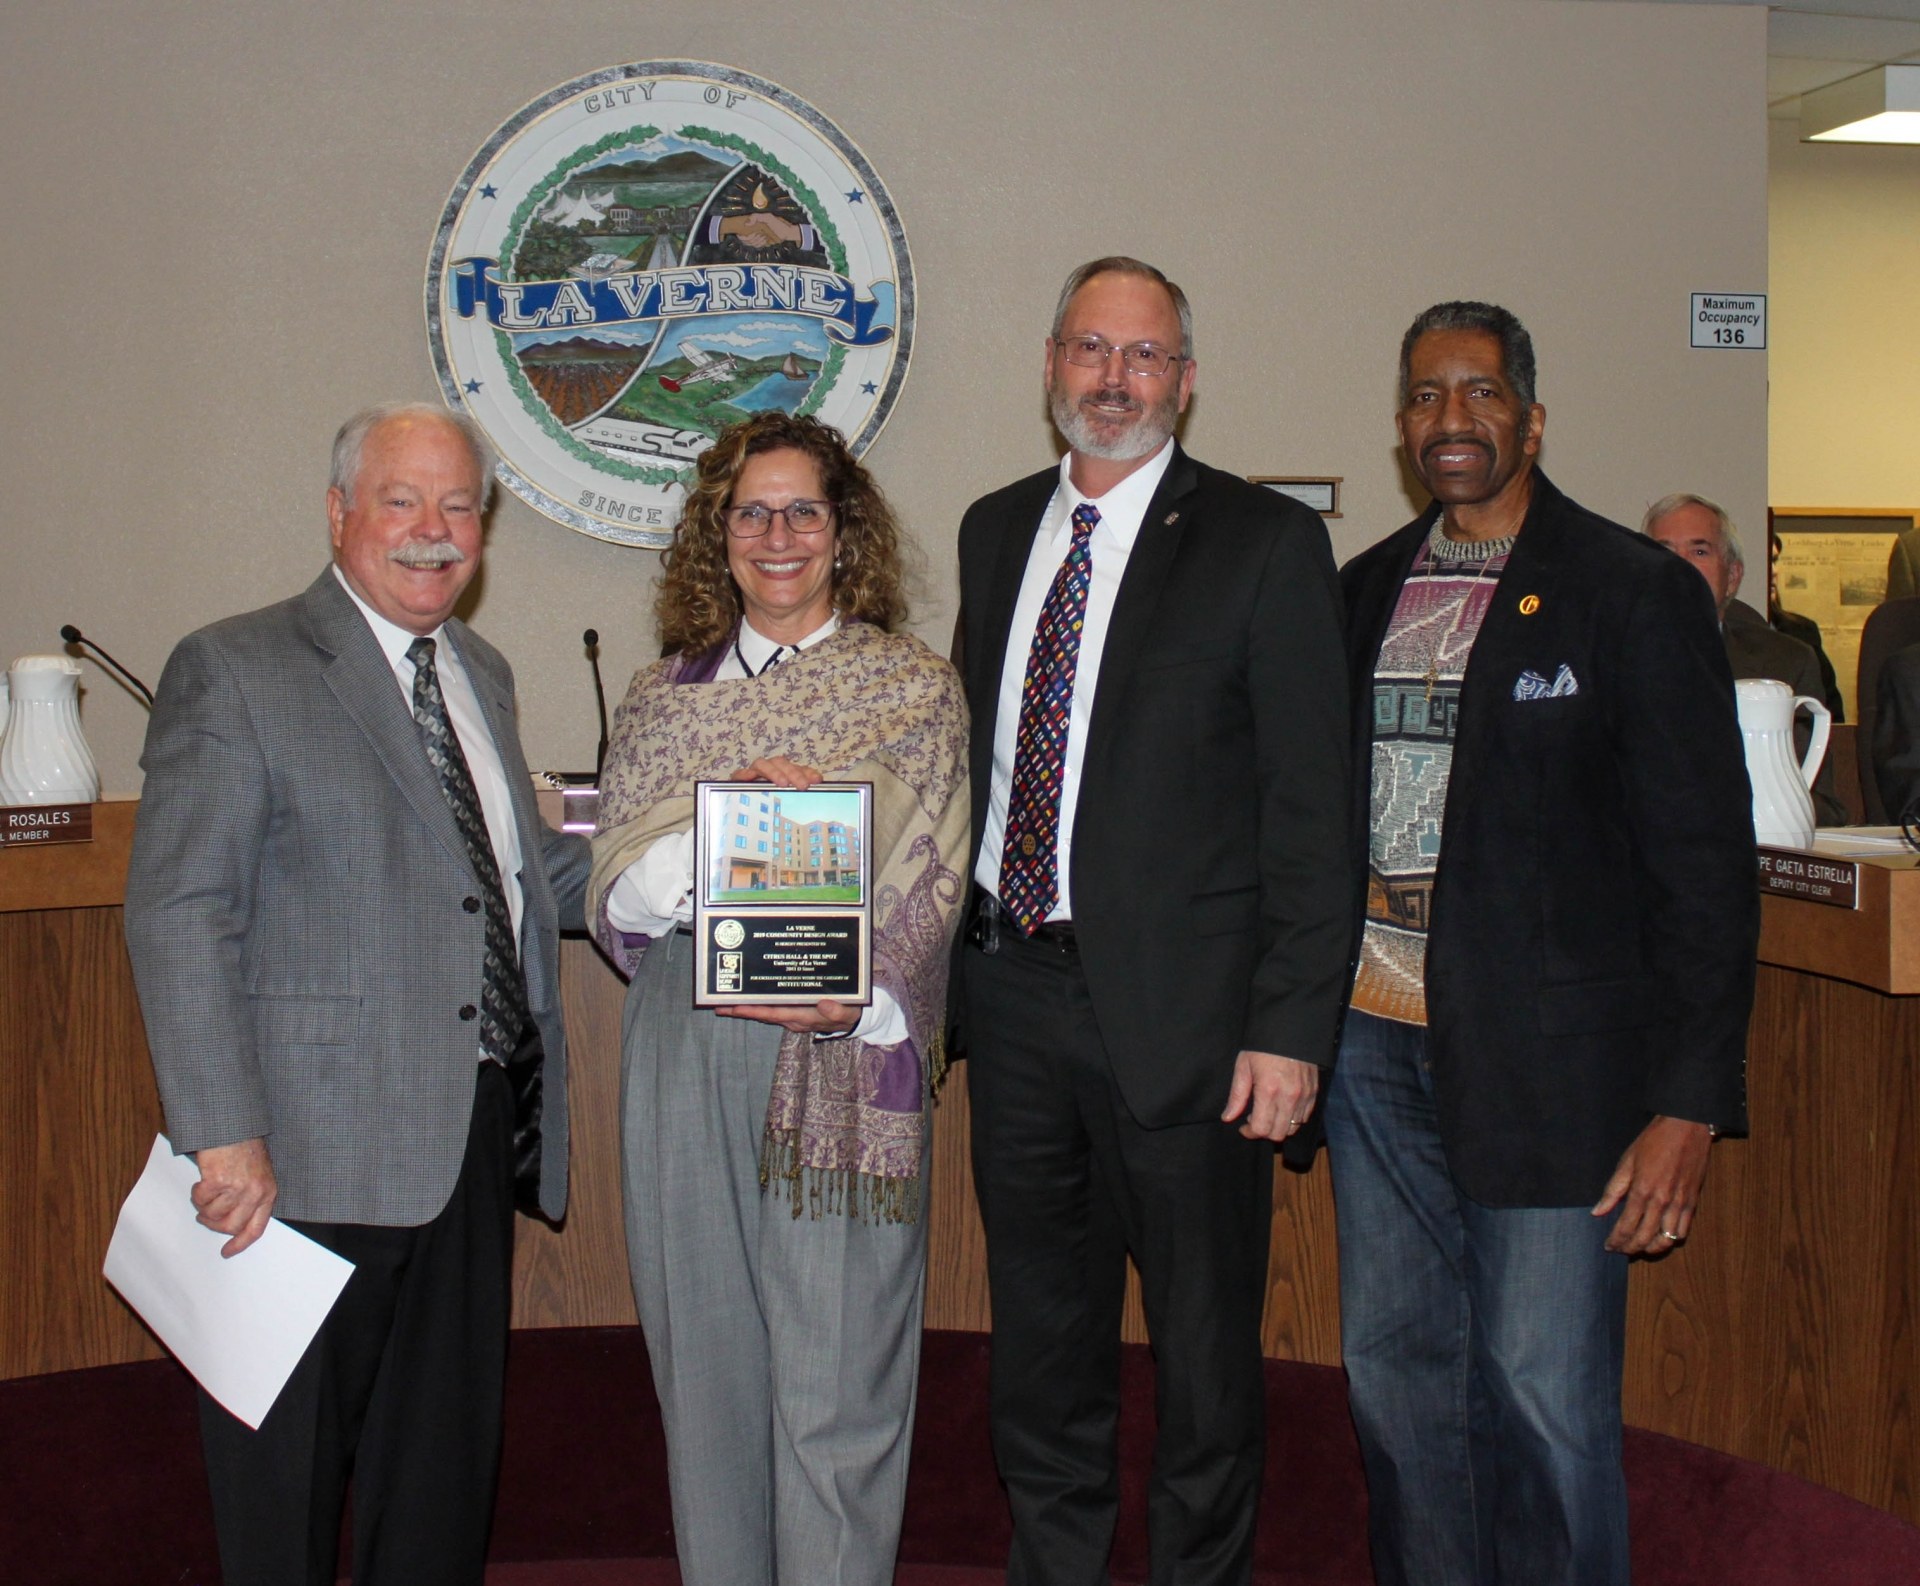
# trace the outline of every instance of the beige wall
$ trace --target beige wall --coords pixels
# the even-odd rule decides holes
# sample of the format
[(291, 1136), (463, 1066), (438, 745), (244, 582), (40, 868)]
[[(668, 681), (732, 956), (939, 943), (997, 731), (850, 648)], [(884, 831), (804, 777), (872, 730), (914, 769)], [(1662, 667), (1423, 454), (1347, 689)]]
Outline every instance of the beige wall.
[[(1409, 317), (1442, 296), (1490, 296), (1520, 311), (1539, 341), (1550, 472), (1591, 507), (1627, 519), (1668, 489), (1704, 490), (1751, 522), (1765, 504), (1765, 355), (1687, 351), (1687, 292), (1765, 289), (1764, 11), (1757, 7), (1603, 5), (1527, 0), (1207, 0), (1179, 9), (1139, 0), (1087, 7), (1005, 0), (954, 6), (754, 0), (676, 9), (602, 0), (543, 5), (78, 0), (10, 10), (0, 66), (0, 256), (6, 293), (0, 655), (54, 649), (57, 624), (74, 620), (151, 678), (183, 631), (300, 588), (322, 563), (324, 445), (339, 416), (373, 397), (435, 396), (421, 322), (422, 278), (431, 229), (453, 178), (496, 124), (550, 85), (609, 62), (679, 56), (723, 61), (781, 82), (833, 115), (872, 159), (901, 206), (919, 274), (921, 313), (912, 378), (870, 458), (907, 518), (928, 564), (917, 627), (942, 648), (953, 617), (953, 526), (972, 496), (1053, 459), (1037, 381), (1044, 326), (1060, 276), (1082, 258), (1121, 248), (1157, 261), (1186, 284), (1197, 306), (1201, 376), (1187, 441), (1205, 459), (1240, 472), (1344, 475), (1346, 518), (1333, 525), (1336, 552), (1350, 554), (1409, 516), (1390, 426), (1394, 349)], [(477, 625), (517, 662), (529, 756), (537, 766), (585, 764), (595, 731), (577, 634), (599, 627), (614, 688), (652, 649), (647, 596), (658, 558), (579, 537), (510, 500), (497, 512)], [(135, 788), (142, 716), (109, 682), (92, 675), (85, 717), (110, 790)]]
[(1795, 122), (1773, 122), (1771, 129), (1769, 204), (1771, 387), (1769, 407), (1769, 494), (1774, 507), (1920, 508), (1920, 148), (1801, 144)]

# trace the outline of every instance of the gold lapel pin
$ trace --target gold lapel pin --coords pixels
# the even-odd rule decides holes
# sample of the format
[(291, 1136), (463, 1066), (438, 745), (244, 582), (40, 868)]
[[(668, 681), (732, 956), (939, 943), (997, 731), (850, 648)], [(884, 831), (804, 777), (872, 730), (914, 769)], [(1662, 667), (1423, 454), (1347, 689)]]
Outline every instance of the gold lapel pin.
[(1541, 603), (1539, 597), (1534, 594), (1527, 594), (1520, 600), (1518, 609), (1522, 615), (1530, 616), (1536, 613), (1540, 608)]

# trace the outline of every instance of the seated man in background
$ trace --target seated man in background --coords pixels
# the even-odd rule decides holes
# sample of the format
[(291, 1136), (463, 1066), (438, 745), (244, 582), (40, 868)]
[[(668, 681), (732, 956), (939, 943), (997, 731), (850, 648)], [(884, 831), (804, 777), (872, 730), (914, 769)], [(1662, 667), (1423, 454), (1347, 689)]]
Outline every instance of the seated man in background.
[(1894, 820), (1901, 820), (1920, 792), (1920, 643), (1899, 650), (1887, 659), (1879, 673), (1876, 691), (1877, 713), (1874, 722), (1872, 752), (1874, 773), (1885, 809)]
[[(1642, 532), (1697, 568), (1709, 584), (1720, 616), (1723, 641), (1735, 678), (1768, 678), (1784, 682), (1797, 694), (1825, 702), (1828, 694), (1814, 652), (1805, 644), (1773, 630), (1756, 610), (1735, 599), (1745, 571), (1742, 549), (1729, 516), (1717, 504), (1697, 495), (1678, 493), (1664, 497), (1648, 508), (1641, 525)], [(1836, 794), (1830, 753), (1821, 766), (1811, 791), (1817, 823), (1822, 826), (1846, 825), (1850, 817)], [(1805, 724), (1796, 720), (1796, 752), (1804, 756), (1809, 735)]]

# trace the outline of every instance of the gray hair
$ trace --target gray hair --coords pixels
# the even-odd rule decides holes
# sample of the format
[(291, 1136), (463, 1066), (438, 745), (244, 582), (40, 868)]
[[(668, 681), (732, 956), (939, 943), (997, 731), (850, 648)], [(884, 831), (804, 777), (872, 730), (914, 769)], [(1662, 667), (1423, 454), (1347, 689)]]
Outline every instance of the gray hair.
[(1643, 535), (1650, 535), (1654, 524), (1660, 519), (1684, 507), (1696, 506), (1706, 510), (1713, 517), (1720, 546), (1728, 561), (1737, 568), (1744, 568), (1745, 562), (1743, 549), (1730, 515), (1718, 504), (1700, 495), (1689, 493), (1673, 493), (1659, 499), (1649, 507), (1643, 517), (1640, 530)]
[(1107, 256), (1083, 264), (1069, 274), (1059, 296), (1050, 334), (1058, 339), (1071, 299), (1079, 289), (1098, 276), (1109, 273), (1132, 276), (1153, 281), (1166, 290), (1176, 311), (1181, 331), (1181, 358), (1191, 360), (1193, 356), (1193, 331), (1191, 306), (1183, 290), (1156, 267), (1129, 256)]
[(426, 402), (385, 402), (364, 408), (348, 419), (337, 432), (332, 445), (329, 487), (338, 490), (349, 507), (361, 468), (366, 440), (373, 430), (390, 421), (406, 420), (435, 421), (449, 425), (464, 439), (472, 455), (480, 481), (482, 512), (491, 506), (494, 481), (494, 460), (491, 448), (476, 422), (468, 414)]
[(1536, 370), (1534, 350), (1529, 333), (1515, 315), (1501, 306), (1470, 300), (1454, 300), (1433, 305), (1416, 317), (1403, 337), (1400, 351), (1398, 401), (1404, 409), (1409, 397), (1411, 356), (1416, 342), (1429, 331), (1471, 331), (1492, 335), (1500, 344), (1503, 375), (1523, 409), (1535, 404)]

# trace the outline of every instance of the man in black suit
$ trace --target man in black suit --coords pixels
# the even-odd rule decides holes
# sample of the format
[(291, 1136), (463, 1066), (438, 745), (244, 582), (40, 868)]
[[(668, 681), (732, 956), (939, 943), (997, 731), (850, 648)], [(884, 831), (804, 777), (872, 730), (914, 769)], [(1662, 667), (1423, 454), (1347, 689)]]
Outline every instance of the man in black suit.
[(1363, 765), (1352, 828), (1369, 876), (1354, 898), (1359, 968), (1326, 1110), (1340, 1240), (1343, 1349), (1368, 1477), (1375, 1576), (1385, 1586), (1624, 1586), (1629, 1577), (1619, 1409), (1628, 1256), (1667, 1253), (1687, 1238), (1714, 1134), (1745, 1130), (1744, 1055), (1759, 921), (1749, 798), (1728, 666), (1706, 586), (1668, 552), (1570, 502), (1533, 466), (1544, 427), (1528, 333), (1508, 311), (1481, 303), (1443, 303), (1417, 317), (1402, 343), (1398, 429), (1408, 464), (1435, 499), (1428, 511), (1345, 568), (1354, 748)]
[(974, 905), (955, 1003), (969, 1048), (975, 1174), (987, 1239), (993, 1310), (992, 1413), (996, 1454), (1014, 1514), (1010, 1583), (1103, 1583), (1117, 1507), (1118, 1336), (1127, 1253), (1138, 1264), (1158, 1368), (1159, 1439), (1149, 1500), (1153, 1582), (1247, 1581), (1263, 1451), (1261, 1346), (1273, 1148), (1310, 1117), (1348, 966), (1348, 763), (1337, 593), (1325, 527), (1304, 507), (1190, 460), (1171, 439), (1195, 383), (1190, 311), (1179, 288), (1138, 260), (1109, 257), (1070, 275), (1046, 343), (1045, 384), (1053, 419), (1070, 450), (1061, 464), (974, 503), (960, 530), (962, 660), (973, 719)]

